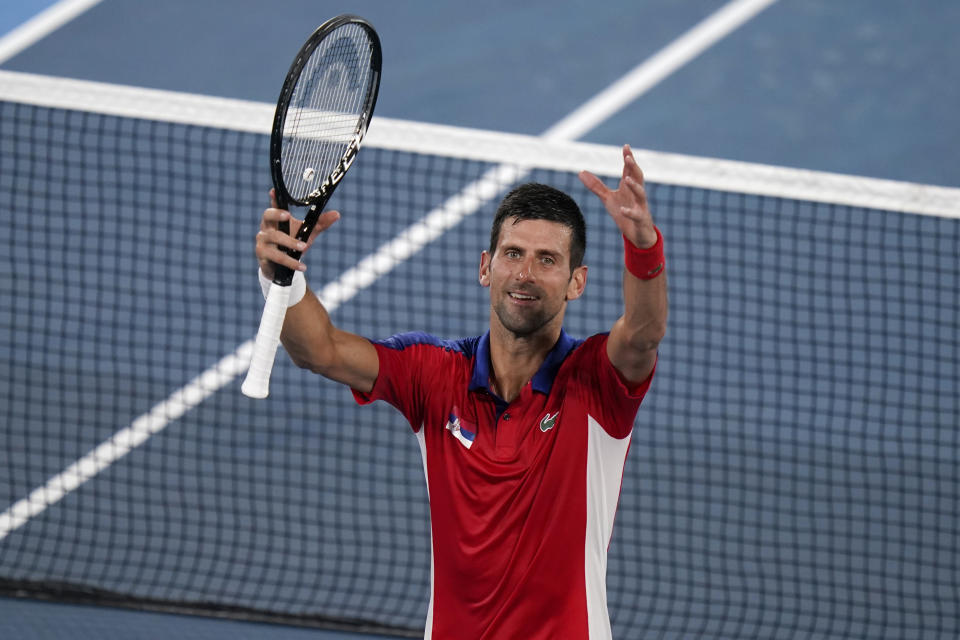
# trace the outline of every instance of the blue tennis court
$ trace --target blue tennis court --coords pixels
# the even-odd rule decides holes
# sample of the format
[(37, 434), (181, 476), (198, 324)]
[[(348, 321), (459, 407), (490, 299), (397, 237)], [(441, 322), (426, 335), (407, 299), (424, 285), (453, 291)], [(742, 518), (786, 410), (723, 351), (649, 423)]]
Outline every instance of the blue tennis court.
[[(960, 20), (960, 8), (954, 2), (929, 0), (913, 4), (861, 0), (845, 3), (776, 1), (583, 137), (588, 141), (691, 154), (949, 186), (959, 185), (950, 162), (960, 135), (955, 112), (960, 90), (951, 80), (958, 56), (952, 35)], [(633, 3), (527, 2), (521, 6), (505, 1), (467, 7), (462, 4), (355, 2), (348, 9), (371, 20), (383, 35), (386, 62), (378, 114), (389, 117), (537, 135), (721, 7), (724, 2), (647, 0)], [(132, 85), (273, 102), (292, 53), (315, 24), (338, 12), (340, 4), (291, 0), (273, 4), (253, 0), (232, 2), (228, 11), (217, 5), (178, 0), (150, 5), (117, 0), (103, 0), (38, 42), (3, 62), (1, 68)], [(9, 31), (30, 12), (8, 2), (5, 30)], [(34, 11), (49, 3), (26, 3)]]
[[(380, 32), (386, 56), (377, 117), (540, 136), (640, 67), (632, 96), (570, 137), (604, 145), (630, 144), (638, 148), (950, 187), (960, 186), (954, 166), (960, 135), (960, 86), (951, 80), (960, 57), (953, 35), (960, 24), (960, 6), (952, 2), (733, 2), (496, 2), (482, 4), (357, 2), (345, 9), (371, 19)], [(162, 249), (192, 224), (191, 208), (207, 211), (218, 205), (192, 202), (190, 174), (203, 173), (198, 161), (180, 153), (186, 142), (171, 139), (172, 168), (148, 186), (172, 214), (145, 242), (138, 239), (134, 195), (118, 192), (119, 219), (94, 218), (50, 235), (45, 242), (59, 257), (37, 268), (50, 300), (74, 299), (86, 284), (78, 276), (84, 253), (102, 249), (98, 229), (109, 223), (125, 241), (116, 257), (120, 287), (80, 306), (88, 314), (110, 316), (108, 336), (84, 336), (79, 318), (62, 326), (49, 309), (35, 309), (35, 327), (10, 327), (9, 371), (31, 364), (9, 394), (31, 429), (42, 434), (45, 424), (28, 409), (35, 389), (57, 386), (68, 368), (96, 359), (85, 388), (57, 397), (61, 409), (46, 408), (86, 426), (46, 454), (9, 440), (3, 459), (18, 470), (17, 455), (38, 459), (29, 474), (10, 482), (2, 509), (17, 501), (124, 424), (98, 424), (99, 413), (140, 417), (189, 380), (171, 380), (166, 365), (175, 360), (199, 375), (215, 355), (233, 352), (237, 341), (210, 328), (187, 327), (186, 308), (209, 294), (231, 319), (255, 329), (261, 302), (250, 277), (252, 237), (270, 176), (221, 199), (218, 206), (249, 210), (249, 228), (232, 230), (219, 240), (217, 263), (191, 260), (205, 242)], [(24, 2), (17, 0), (0, 9), (0, 70), (272, 103), (293, 53), (313, 27), (346, 7), (332, 2), (238, 0), (232, 3)], [(252, 427), (231, 444), (249, 504), (165, 504), (164, 509), (186, 513), (191, 528), (182, 563), (201, 566), (219, 553), (209, 531), (256, 555), (244, 526), (263, 509), (282, 519), (267, 494), (284, 455), (310, 455), (337, 469), (353, 465), (353, 452), (332, 447), (333, 436), (354, 417), (318, 400), (296, 417), (304, 430), (270, 437), (268, 408), (238, 407), (220, 396), (239, 393), (230, 383), (114, 467), (90, 480), (79, 496), (83, 537), (96, 539), (99, 520), (112, 518), (122, 531), (97, 552), (109, 557), (113, 543), (148, 540), (143, 522), (162, 523), (162, 515), (123, 511), (157, 486), (175, 486), (186, 496), (207, 476), (201, 450), (177, 451), (176, 438), (208, 420)], [(306, 638), (386, 637), (281, 625), (1, 598), (0, 635), (38, 640), (63, 637)], [(473, 277), (476, 238), (485, 232), (484, 221), (456, 226), (437, 254), (411, 260), (336, 311), (346, 325), (372, 336), (431, 323), (428, 301), (407, 284), (427, 280), (438, 262), (448, 266), (450, 287)], [(858, 342), (836, 378), (853, 378), (849, 389), (819, 395), (804, 389), (777, 390), (786, 406), (801, 416), (827, 402), (856, 424), (884, 408), (848, 400), (860, 392), (860, 372), (876, 364), (871, 337), (889, 330), (868, 292), (848, 292), (839, 314), (865, 323), (852, 329)], [(376, 217), (377, 196), (346, 184), (342, 196), (346, 244), (310, 263), (314, 273), (340, 273), (400, 232), (410, 221)], [(917, 361), (937, 363), (934, 372), (917, 374), (927, 387), (906, 389), (904, 403), (937, 426), (956, 417), (956, 354), (937, 355), (910, 343), (890, 368), (915, 372)], [(759, 346), (736, 365), (762, 391), (765, 373), (793, 366), (809, 374), (810, 359), (771, 365), (769, 355), (799, 341), (796, 335), (780, 335), (766, 317), (754, 323), (740, 309), (724, 308), (731, 335), (754, 336)], [(329, 557), (369, 570), (351, 580), (389, 583), (376, 555), (350, 557), (350, 541), (325, 539), (316, 523), (295, 520), (306, 538), (320, 540), (321, 550), (298, 550), (283, 531), (259, 531), (280, 554), (303, 552), (303, 569), (322, 575)], [(370, 479), (417, 491), (424, 487), (413, 440), (402, 430), (385, 441), (363, 430), (353, 446), (387, 459), (400, 449), (415, 461), (396, 474), (373, 468)], [(363, 505), (354, 522), (374, 549), (406, 518), (393, 493), (379, 494), (371, 488), (384, 522), (362, 502), (366, 486), (339, 487)], [(953, 227), (918, 224), (918, 245), (928, 249), (920, 265), (945, 275), (956, 265), (957, 249), (943, 246)], [(299, 603), (317, 584), (276, 585), (265, 560), (253, 557), (247, 573), (220, 575), (212, 564), (210, 582), (263, 584)], [(887, 460), (889, 451), (865, 451), (861, 469), (857, 436), (814, 431), (859, 461), (839, 471), (857, 487), (868, 484), (870, 461)], [(868, 271), (877, 245), (897, 236), (899, 223), (890, 218), (879, 232), (861, 226), (854, 212), (847, 233), (865, 237), (850, 259)], [(428, 212), (464, 186), (455, 176), (428, 193), (405, 184), (405, 205)], [(925, 319), (904, 313), (894, 325), (950, 327), (953, 301), (940, 299)], [(67, 335), (64, 353), (38, 362), (29, 348), (35, 334)], [(485, 300), (478, 291), (465, 295), (452, 315), (475, 320), (481, 333)], [(323, 513), (310, 478), (289, 477), (296, 499)], [(945, 466), (922, 423), (915, 434), (919, 459)], [(159, 288), (188, 283), (182, 309), (172, 308), (157, 289), (157, 269), (164, 269)], [(716, 347), (703, 338), (686, 363), (710, 372)], [(221, 272), (221, 287), (212, 294), (190, 283), (195, 269)], [(775, 282), (746, 280), (761, 292), (750, 299), (762, 310), (765, 297), (788, 296)], [(137, 575), (135, 566), (126, 574), (108, 576), (120, 583), (163, 585), (167, 575)], [(945, 482), (919, 513), (922, 519), (950, 500), (956, 487)], [(693, 601), (711, 591), (711, 575), (690, 567)], [(55, 536), (30, 548), (41, 559), (75, 543)], [(389, 182), (390, 174), (357, 164), (355, 184)], [(748, 202), (742, 232), (750, 241), (765, 223)], [(152, 344), (147, 337), (152, 330), (187, 334), (184, 344)], [(722, 31), (698, 32), (695, 27), (725, 11), (735, 12)], [(793, 291), (793, 309), (816, 304), (825, 291)], [(660, 503), (639, 508), (651, 519), (684, 519)], [(61, 515), (56, 504), (31, 524), (56, 531)], [(866, 503), (860, 524), (880, 517), (868, 494), (852, 491)], [(206, 513), (235, 513), (234, 528), (211, 524)], [(316, 418), (332, 443), (317, 442), (307, 426)], [(858, 614), (864, 603), (850, 602), (854, 629), (871, 628)], [(776, 475), (805, 457), (802, 445), (795, 457), (767, 470)], [(692, 385), (688, 392), (709, 411), (714, 400)], [(937, 530), (932, 548), (949, 547), (951, 532)], [(731, 447), (706, 430), (707, 451)], [(198, 448), (222, 446), (218, 434), (200, 436)], [(12, 266), (30, 258), (27, 249), (2, 256)], [(422, 539), (409, 552), (421, 565), (428, 552)], [(83, 397), (105, 386), (118, 390), (115, 398)], [(117, 157), (132, 160), (138, 151), (117, 141)], [(721, 285), (706, 279), (689, 285), (696, 294)], [(754, 456), (762, 461), (770, 442), (760, 435)], [(749, 504), (764, 517), (780, 519), (780, 511)], [(286, 381), (302, 375), (285, 364), (278, 376)], [(389, 299), (389, 310), (374, 318), (368, 310)], [(389, 421), (389, 411), (377, 407), (370, 422)], [(355, 619), (357, 602), (335, 602)], [(656, 612), (663, 594), (649, 595), (645, 603)], [(901, 283), (904, 308), (913, 300), (908, 283)], [(935, 565), (920, 546), (918, 567)], [(797, 518), (817, 517), (817, 507), (809, 504)], [(20, 211), (1, 209), (11, 227)], [(807, 478), (815, 492), (830, 491), (815, 478)], [(947, 274), (938, 291), (957, 290)], [(937, 569), (937, 584), (957, 584)], [(426, 519), (425, 498), (412, 513)], [(725, 475), (700, 480), (722, 487)], [(60, 17), (28, 22), (50, 10)], [(805, 549), (806, 540), (791, 540), (791, 549)], [(761, 414), (785, 410), (760, 404)], [(402, 530), (421, 539), (424, 529)], [(681, 238), (682, 220), (670, 220)]]

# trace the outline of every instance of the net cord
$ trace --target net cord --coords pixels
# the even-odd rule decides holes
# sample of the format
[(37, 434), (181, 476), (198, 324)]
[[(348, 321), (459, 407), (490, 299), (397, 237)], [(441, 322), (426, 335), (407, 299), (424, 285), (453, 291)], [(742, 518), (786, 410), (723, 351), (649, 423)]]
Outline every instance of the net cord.
[[(960, 219), (960, 188), (895, 181), (635, 149), (634, 154), (650, 182), (756, 195), (834, 203), (860, 207)], [(107, 84), (0, 70), (0, 99), (49, 107), (269, 134), (275, 105), (264, 103)], [(407, 121), (378, 116), (371, 124), (363, 146), (526, 167), (538, 167), (561, 171), (587, 170), (604, 177), (619, 177), (622, 165), (619, 147), (538, 137)]]

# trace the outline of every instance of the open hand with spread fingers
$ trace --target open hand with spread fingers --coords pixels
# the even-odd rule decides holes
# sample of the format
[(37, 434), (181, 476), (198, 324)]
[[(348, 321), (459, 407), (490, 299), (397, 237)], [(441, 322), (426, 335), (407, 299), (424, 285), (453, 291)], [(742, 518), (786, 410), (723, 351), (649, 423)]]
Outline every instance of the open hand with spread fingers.
[(614, 190), (609, 189), (598, 177), (587, 171), (581, 171), (579, 176), (584, 185), (592, 192), (598, 196), (626, 239), (641, 250), (653, 246), (657, 240), (657, 235), (649, 208), (644, 183), (644, 175), (634, 157), (629, 145), (624, 145), (623, 150), (624, 163), (621, 177), (618, 187)]

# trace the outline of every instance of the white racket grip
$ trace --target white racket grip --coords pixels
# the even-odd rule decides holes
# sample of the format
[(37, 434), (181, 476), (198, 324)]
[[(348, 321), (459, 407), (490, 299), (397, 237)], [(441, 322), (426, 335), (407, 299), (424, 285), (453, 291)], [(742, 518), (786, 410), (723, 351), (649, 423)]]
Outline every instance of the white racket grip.
[(248, 373), (241, 387), (242, 393), (251, 398), (263, 399), (267, 397), (269, 392), (269, 382), (272, 370), (291, 291), (291, 286), (280, 286), (273, 284), (270, 288), (263, 311), (260, 325), (256, 337)]

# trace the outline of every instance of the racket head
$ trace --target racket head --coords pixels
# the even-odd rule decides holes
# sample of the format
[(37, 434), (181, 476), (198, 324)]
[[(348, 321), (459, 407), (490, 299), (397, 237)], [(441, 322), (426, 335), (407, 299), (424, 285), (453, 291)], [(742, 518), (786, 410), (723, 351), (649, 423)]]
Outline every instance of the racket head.
[(300, 49), (286, 76), (276, 108), (270, 146), (271, 173), (279, 207), (318, 205), (322, 207), (354, 159), (372, 116), (378, 94), (382, 63), (381, 45), (376, 31), (368, 21), (355, 15), (345, 14), (333, 18), (317, 28)]

